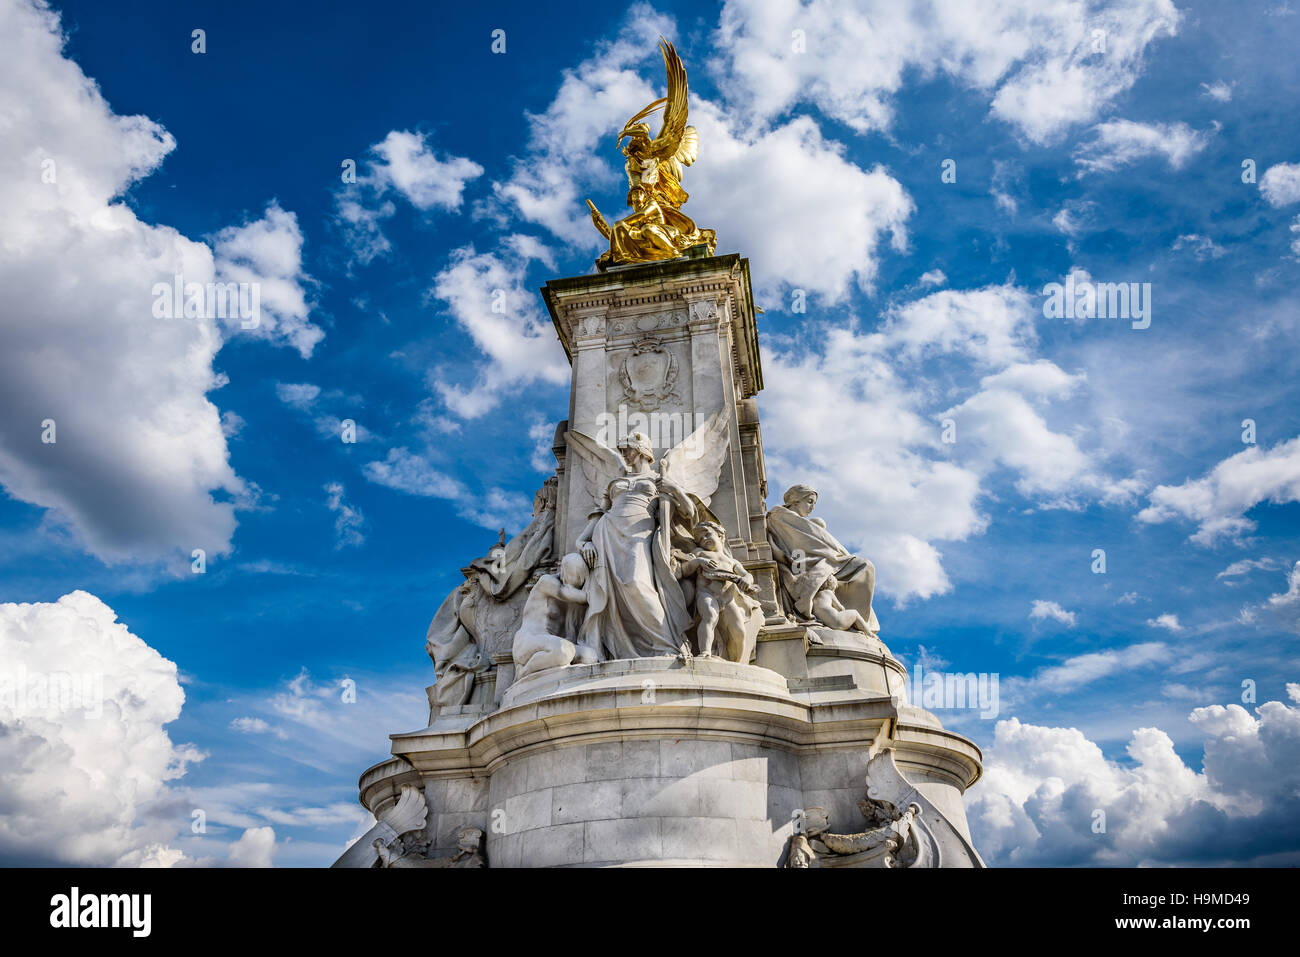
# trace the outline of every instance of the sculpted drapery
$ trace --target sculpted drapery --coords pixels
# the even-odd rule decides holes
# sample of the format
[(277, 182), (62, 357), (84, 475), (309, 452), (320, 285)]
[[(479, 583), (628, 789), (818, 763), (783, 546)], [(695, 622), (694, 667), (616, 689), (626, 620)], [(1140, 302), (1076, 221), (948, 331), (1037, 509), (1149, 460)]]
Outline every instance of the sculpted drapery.
[(489, 555), (471, 562), (466, 574), (467, 581), (452, 590), (438, 609), (426, 632), (426, 651), (434, 663), (436, 679), (431, 699), (437, 707), (462, 705), (469, 701), (477, 675), (492, 667), (492, 661), (483, 653), (479, 613), (486, 603), (506, 601), (525, 584), (535, 569), (551, 560), (555, 525), (556, 479), (550, 478), (535, 495), (533, 517), (528, 526), (506, 544), (493, 549)]
[(605, 657), (616, 659), (678, 654), (691, 619), (682, 590), (673, 573), (669, 558), (672, 512), (681, 508), (689, 522), (689, 502), (683, 503), (662, 486), (658, 473), (646, 472), (610, 482), (600, 511), (594, 514), (589, 542), (595, 556), (587, 587), (588, 611), (581, 630), (580, 643), (584, 649), (601, 648)]
[[(830, 532), (822, 519), (809, 517), (818, 497), (815, 490), (805, 485), (795, 485), (786, 492), (784, 505), (773, 508), (767, 515), (768, 539), (778, 564), (781, 583), (793, 610), (804, 619), (817, 619), (831, 628), (851, 628), (876, 636), (880, 627), (873, 606), (876, 567), (871, 562), (850, 552)], [(854, 627), (831, 606), (842, 604), (843, 608), (861, 614), (862, 621)]]
[(698, 519), (710, 516), (706, 505), (717, 487), (720, 468), (728, 446), (726, 412), (719, 412), (664, 456), (657, 471), (652, 468), (654, 450), (646, 436), (634, 432), (621, 442), (618, 453), (581, 432), (568, 431), (565, 442), (581, 465), (592, 500), (598, 503), (576, 544), (592, 569), (586, 584), (588, 604), (579, 639), (578, 662), (688, 653), (686, 634), (692, 619), (672, 555), (675, 540), (689, 542), (689, 530)]

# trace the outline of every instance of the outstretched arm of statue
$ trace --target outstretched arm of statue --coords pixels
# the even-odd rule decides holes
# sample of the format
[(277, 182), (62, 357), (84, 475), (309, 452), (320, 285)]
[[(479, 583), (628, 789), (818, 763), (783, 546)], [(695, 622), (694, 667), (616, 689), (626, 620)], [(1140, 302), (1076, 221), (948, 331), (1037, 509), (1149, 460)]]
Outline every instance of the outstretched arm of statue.
[(733, 571), (736, 575), (738, 580), (737, 583), (745, 593), (752, 594), (757, 591), (757, 586), (752, 576), (740, 561), (732, 560)]
[(591, 200), (587, 198), (586, 203), (589, 209), (593, 223), (597, 229), (605, 239), (609, 239), (611, 235), (611, 229), (608, 223)]

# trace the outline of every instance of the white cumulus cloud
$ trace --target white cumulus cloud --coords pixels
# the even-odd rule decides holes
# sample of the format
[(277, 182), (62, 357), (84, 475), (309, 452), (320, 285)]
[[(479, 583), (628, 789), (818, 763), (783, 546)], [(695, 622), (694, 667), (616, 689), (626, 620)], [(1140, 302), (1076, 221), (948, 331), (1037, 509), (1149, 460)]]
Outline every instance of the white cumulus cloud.
[[(0, 5), (0, 140), (0, 286), (5, 292), (0, 329), (0, 481), (13, 498), (44, 508), (53, 524), (70, 530), (75, 541), (106, 562), (174, 560), (202, 547), (210, 556), (229, 552), (237, 506), (252, 493), (231, 467), (222, 415), (208, 394), (225, 383), (212, 366), (225, 335), (255, 335), (286, 342), (307, 353), (320, 334), (306, 319), (300, 234), (293, 216), (272, 203), (260, 219), (217, 233), (214, 250), (166, 225), (145, 223), (122, 198), (133, 184), (153, 173), (176, 144), (172, 135), (147, 117), (115, 114), (93, 81), (65, 55), (58, 16), (43, 5), (19, 0)], [(252, 331), (208, 316), (160, 318), (154, 314), (156, 283), (172, 284), (178, 275), (184, 283), (258, 281), (263, 293), (263, 325)]]
[(1279, 207), (1300, 201), (1300, 164), (1290, 163), (1282, 163), (1269, 167), (1259, 180), (1260, 192), (1271, 206)]
[(1065, 609), (1055, 601), (1041, 600), (1034, 600), (1028, 617), (1032, 620), (1052, 620), (1073, 628), (1077, 622), (1076, 613)]
[(176, 824), (149, 818), (148, 805), (167, 796), (169, 783), (184, 775), (188, 765), (204, 757), (193, 746), (174, 744), (164, 727), (178, 717), (185, 699), (174, 665), (117, 621), (114, 611), (93, 595), (77, 590), (52, 603), (0, 604), (0, 657), (4, 687), (0, 705), (0, 857), (13, 861), (101, 866), (180, 862), (182, 854), (166, 845), (176, 837)]
[(1034, 726), (1013, 718), (998, 722), (981, 781), (966, 798), (974, 842), (989, 863), (1002, 866), (1295, 865), (1300, 859), (1294, 851), (1278, 853), (1279, 848), (1296, 847), (1300, 831), (1300, 707), (1270, 700), (1251, 712), (1238, 705), (1200, 707), (1188, 717), (1204, 738), (1204, 758), (1199, 772), (1183, 762), (1166, 733), (1156, 728), (1135, 729), (1128, 745), (1126, 764), (1111, 760), (1078, 729)]
[(1209, 134), (1195, 130), (1184, 123), (1162, 124), (1147, 124), (1122, 119), (1105, 122), (1094, 128), (1092, 140), (1084, 143), (1076, 150), (1074, 160), (1081, 169), (1080, 175), (1091, 172), (1111, 171), (1148, 157), (1156, 156), (1163, 157), (1173, 170), (1181, 169), (1191, 157), (1203, 150), (1208, 142)]
[(1150, 494), (1150, 504), (1137, 515), (1139, 520), (1154, 524), (1181, 518), (1196, 521), (1198, 528), (1190, 541), (1209, 546), (1223, 539), (1235, 540), (1255, 529), (1257, 523), (1245, 517), (1247, 512), (1262, 502), (1277, 504), (1300, 501), (1300, 436), (1266, 450), (1252, 446), (1220, 462), (1203, 477), (1188, 480), (1177, 486), (1159, 485)]

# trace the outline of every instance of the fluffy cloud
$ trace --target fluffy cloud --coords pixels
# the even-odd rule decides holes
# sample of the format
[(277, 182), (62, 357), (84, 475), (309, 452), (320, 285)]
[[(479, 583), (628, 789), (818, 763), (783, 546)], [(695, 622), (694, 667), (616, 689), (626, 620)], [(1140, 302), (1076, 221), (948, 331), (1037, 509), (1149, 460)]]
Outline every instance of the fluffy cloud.
[(1052, 620), (1073, 628), (1077, 622), (1076, 613), (1066, 610), (1055, 601), (1039, 600), (1034, 600), (1028, 617), (1032, 620)]
[[(419, 727), (428, 719), (428, 702), (420, 686), (420, 672), (395, 682), (391, 674), (383, 677), (359, 675), (338, 680), (317, 680), (306, 669), (269, 691), (258, 689), (242, 693), (229, 703), (240, 715), (241, 723), (257, 722), (257, 745), (280, 761), (307, 766), (334, 776), (349, 774), (349, 769), (381, 760), (386, 747), (384, 734), (395, 729)], [(236, 785), (216, 792), (195, 792), (194, 806), (209, 808), (209, 820), (219, 820), (225, 825), (248, 828), (268, 824), (285, 825), (321, 823), (321, 818), (338, 819), (342, 817), (340, 806), (332, 804), (328, 810), (295, 807), (303, 796), (290, 785), (267, 784)], [(351, 805), (355, 818), (364, 813), (358, 806)]]
[(1260, 179), (1259, 186), (1261, 193), (1272, 206), (1279, 207), (1300, 201), (1300, 164), (1283, 163), (1269, 167)]
[(273, 866), (273, 858), (276, 847), (276, 840), (274, 828), (267, 826), (248, 828), (231, 847), (228, 860), (229, 866), (245, 868), (268, 868)]
[(432, 148), (428, 134), (394, 129), (370, 148), (368, 170), (353, 183), (342, 185), (335, 195), (336, 219), (356, 261), (363, 265), (391, 251), (391, 245), (383, 231), (383, 222), (395, 214), (397, 208), (390, 196), (399, 197), (421, 212), (454, 212), (461, 209), (466, 186), (484, 173), (483, 167), (466, 157), (440, 155)]
[[(778, 340), (769, 343), (765, 360), (767, 386), (760, 397), (769, 477), (776, 492), (795, 482), (811, 482), (821, 493), (818, 509), (842, 542), (865, 550), (879, 566), (881, 591), (897, 598), (933, 596), (951, 588), (936, 543), (962, 540), (983, 531), (988, 521), (977, 508), (984, 481), (995, 469), (1011, 469), (1017, 476), (1017, 489), (1041, 507), (1074, 507), (1076, 499), (1119, 500), (1131, 493), (1131, 484), (1106, 477), (1075, 437), (1053, 431), (1044, 415), (1052, 402), (1071, 395), (1084, 381), (1036, 355), (1035, 304), (1028, 292), (1010, 285), (970, 290), (944, 290), (888, 308), (878, 331), (865, 333), (850, 327), (828, 327), (819, 348), (806, 349)], [(941, 401), (955, 392), (967, 397), (953, 407)], [(945, 428), (955, 441), (943, 441)]]
[(159, 319), (154, 313), (156, 283), (257, 280), (265, 295), (264, 325), (251, 334), (287, 341), (306, 351), (320, 334), (305, 321), (298, 256), (302, 240), (292, 216), (273, 204), (261, 220), (218, 233), (214, 251), (166, 226), (143, 223), (121, 198), (134, 183), (154, 172), (176, 144), (171, 134), (144, 116), (118, 116), (76, 64), (63, 57), (58, 17), (42, 5), (15, 1), (0, 6), (0, 123), (5, 145), (0, 161), (0, 285), (5, 291), (0, 377), (0, 479), (11, 496), (44, 509), (91, 552), (107, 562), (157, 560), (203, 548), (211, 555), (229, 552), (237, 504), (249, 491), (231, 467), (220, 411), (207, 396), (225, 382), (212, 366), (225, 334), (250, 334), (209, 317)]
[(1183, 627), (1176, 614), (1168, 613), (1164, 613), (1147, 620), (1146, 624), (1151, 627), (1160, 628), (1175, 633), (1180, 632)]
[(1277, 616), (1289, 630), (1300, 634), (1300, 562), (1297, 562), (1287, 575), (1287, 591), (1270, 596), (1264, 607)]
[(464, 418), (478, 418), (493, 410), (501, 401), (535, 382), (563, 385), (569, 378), (569, 368), (548, 316), (541, 310), (536, 293), (525, 285), (526, 263), (493, 253), (476, 253), (472, 245), (454, 251), (448, 266), (437, 275), (429, 296), (440, 301), (486, 359), (478, 365), (474, 382), (468, 386), (449, 381), (450, 369), (435, 370), (431, 383), (452, 412)]
[(321, 393), (321, 387), (311, 383), (284, 383), (280, 382), (275, 385), (277, 396), (280, 401), (289, 406), (303, 412), (310, 412)]
[(1174, 170), (1181, 169), (1190, 158), (1204, 149), (1208, 141), (1208, 134), (1194, 130), (1184, 123), (1166, 124), (1146, 124), (1125, 120), (1115, 120), (1095, 126), (1093, 139), (1076, 149), (1074, 160), (1081, 169), (1080, 175), (1091, 172), (1110, 171), (1151, 156), (1162, 156)]
[(454, 211), (460, 208), (465, 186), (483, 174), (483, 167), (464, 157), (438, 157), (429, 146), (427, 136), (406, 131), (390, 131), (384, 140), (372, 147), (379, 160), (372, 165), (370, 175), (375, 188), (382, 193), (391, 188), (418, 209), (425, 211), (436, 209)]
[(345, 501), (345, 489), (341, 483), (331, 482), (323, 486), (326, 493), (326, 506), (335, 516), (335, 529), (336, 549), (364, 544), (365, 539), (363, 529), (365, 525), (364, 516), (358, 508)]
[(174, 665), (117, 621), (115, 613), (95, 596), (77, 590), (52, 603), (0, 604), (0, 659), (5, 667), (0, 698), (0, 805), (0, 856), (14, 861), (104, 866), (116, 864), (177, 863), (182, 855), (165, 844), (176, 837), (176, 825), (150, 820), (146, 806), (167, 795), (168, 786), (203, 756), (190, 745), (175, 745), (163, 727), (178, 717), (185, 699)]
[[(883, 243), (902, 250), (906, 243), (905, 225), (915, 206), (901, 185), (881, 167), (862, 169), (845, 158), (843, 146), (825, 138), (812, 118), (801, 117), (771, 129), (755, 130), (693, 92), (690, 113), (701, 139), (701, 161), (688, 172), (685, 185), (697, 197), (686, 209), (701, 226), (717, 229), (720, 252), (734, 249), (742, 241), (764, 283), (804, 289), (836, 302), (853, 286), (868, 290), (875, 277)], [(611, 149), (609, 134), (655, 97), (664, 80), (655, 41), (660, 32), (672, 35), (672, 24), (644, 6), (637, 6), (620, 35), (568, 74), (546, 112), (532, 117), (529, 148), (509, 179), (493, 186), (499, 206), (526, 222), (543, 226), (561, 241), (596, 252), (600, 243), (582, 204), (588, 194), (614, 219), (625, 193), (619, 156)]]
[(1091, 652), (1069, 657), (1059, 664), (1046, 667), (1027, 678), (1010, 678), (1005, 681), (1005, 695), (1009, 700), (1022, 701), (1046, 694), (1054, 696), (1073, 691), (1102, 678), (1117, 674), (1129, 673), (1137, 669), (1168, 661), (1172, 655), (1170, 648), (1162, 642), (1144, 642), (1121, 648), (1114, 648), (1099, 652)]
[(1234, 84), (1223, 81), (1217, 81), (1213, 84), (1203, 83), (1201, 85), (1202, 95), (1206, 96), (1218, 102), (1224, 103), (1232, 101), (1233, 89)]
[(443, 472), (431, 463), (427, 454), (416, 453), (405, 447), (390, 449), (384, 461), (370, 461), (363, 468), (363, 474), (372, 482), (407, 494), (446, 499), (455, 504), (458, 515), (477, 525), (494, 530), (503, 527), (516, 531), (528, 522), (532, 503), (522, 495), (493, 487), (477, 492)]
[[(1237, 705), (1201, 707), (1188, 716), (1205, 740), (1202, 771), (1194, 771), (1179, 758), (1168, 735), (1155, 727), (1135, 730), (1127, 747), (1130, 765), (1107, 760), (1099, 747), (1076, 729), (1033, 726), (1014, 719), (998, 722), (992, 747), (986, 754), (985, 775), (966, 800), (975, 845), (992, 865), (1093, 866), (1259, 864), (1293, 865), (1300, 861), (1294, 852), (1277, 853), (1279, 848), (1295, 848), (1300, 836), (1300, 714), (1300, 686), (1291, 695), (1293, 705), (1271, 700), (1251, 712)], [(1099, 832), (1093, 825), (1101, 820), (1106, 827)]]
[(316, 344), (324, 338), (324, 331), (307, 320), (311, 310), (304, 288), (311, 280), (301, 268), (303, 237), (295, 215), (272, 203), (259, 220), (223, 229), (214, 238), (213, 247), (218, 281), (257, 284), (259, 310), (250, 320), (241, 315), (227, 324), (252, 335), (274, 341), (282, 340), (293, 346), (303, 358), (309, 358)]
[(1137, 514), (1138, 519), (1148, 523), (1159, 523), (1179, 518), (1191, 519), (1198, 524), (1198, 530), (1190, 537), (1191, 541), (1208, 546), (1222, 539), (1237, 539), (1255, 529), (1256, 523), (1244, 515), (1263, 501), (1278, 504), (1300, 501), (1300, 436), (1265, 451), (1257, 446), (1252, 446), (1220, 462), (1204, 477), (1188, 480), (1177, 486), (1160, 485), (1150, 493), (1150, 505)]
[(1203, 261), (1220, 258), (1228, 252), (1224, 247), (1214, 242), (1210, 237), (1197, 234), (1184, 234), (1177, 238), (1172, 248), (1175, 252), (1182, 249), (1189, 249), (1198, 261)]
[(426, 459), (404, 447), (389, 449), (385, 460), (368, 462), (363, 469), (365, 476), (374, 483), (410, 494), (455, 499), (467, 493), (464, 487), (455, 479), (432, 467)]
[(1269, 558), (1261, 559), (1245, 559), (1234, 562), (1217, 574), (1215, 578), (1231, 578), (1246, 575), (1256, 569), (1271, 569), (1279, 567), (1277, 560)]
[(1158, 37), (1174, 35), (1181, 16), (1169, 0), (1128, 0), (1099, 4), (1070, 0), (1045, 5), (1031, 0), (931, 0), (900, 3), (894, 0), (839, 4), (826, 0), (727, 0), (715, 41), (725, 57), (720, 71), (731, 93), (729, 105), (762, 122), (782, 114), (800, 102), (808, 102), (860, 132), (890, 129), (894, 114), (893, 99), (909, 70), (926, 77), (941, 73), (990, 97), (990, 112), (1038, 144), (1056, 140), (1075, 124), (1089, 122), (1138, 79), (1145, 49)]
[(897, 252), (906, 248), (906, 222), (916, 207), (902, 186), (881, 166), (863, 170), (845, 158), (842, 146), (824, 138), (813, 119), (801, 116), (760, 136), (736, 134), (713, 104), (699, 103), (692, 115), (708, 155), (690, 175), (690, 186), (701, 199), (697, 212), (701, 225), (717, 228), (720, 252), (743, 247), (766, 289), (781, 284), (819, 294), (829, 303), (843, 299), (852, 285), (870, 292), (885, 241)]

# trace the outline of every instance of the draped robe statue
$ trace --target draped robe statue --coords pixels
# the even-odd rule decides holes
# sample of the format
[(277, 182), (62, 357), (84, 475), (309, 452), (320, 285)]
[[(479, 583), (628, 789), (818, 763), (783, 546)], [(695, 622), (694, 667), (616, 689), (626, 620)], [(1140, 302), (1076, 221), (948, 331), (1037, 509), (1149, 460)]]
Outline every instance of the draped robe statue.
[(568, 431), (565, 441), (579, 463), (595, 507), (576, 544), (591, 569), (586, 584), (587, 610), (578, 638), (577, 663), (638, 657), (689, 654), (687, 632), (692, 619), (678, 576), (672, 548), (693, 543), (689, 531), (697, 521), (713, 517), (706, 506), (717, 488), (722, 461), (728, 447), (728, 416), (725, 410), (715, 414), (661, 459), (657, 472), (651, 467), (654, 451), (647, 437), (635, 431), (622, 442), (618, 453), (582, 432)]
[(875, 567), (871, 562), (851, 553), (831, 534), (822, 519), (809, 517), (819, 494), (807, 485), (797, 485), (786, 491), (783, 504), (768, 512), (768, 538), (779, 567), (781, 582), (789, 605), (799, 617), (820, 620), (824, 626), (838, 630), (855, 630), (877, 637), (880, 626), (872, 606), (875, 583)]
[(529, 525), (506, 544), (493, 549), (489, 556), (474, 560), (465, 571), (467, 580), (451, 592), (438, 609), (426, 632), (426, 651), (434, 662), (436, 678), (431, 703), (438, 708), (465, 704), (469, 701), (477, 675), (491, 668), (493, 664), (485, 645), (482, 624), (486, 605), (507, 601), (525, 584), (536, 568), (552, 561), (557, 479), (549, 478), (535, 496), (533, 517)]

